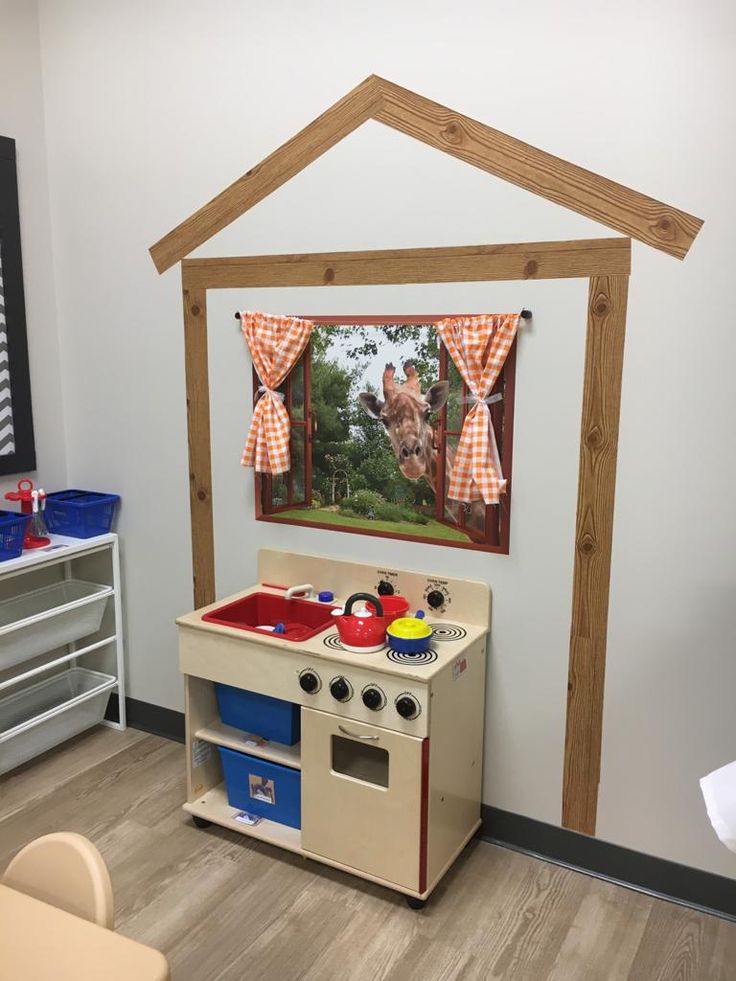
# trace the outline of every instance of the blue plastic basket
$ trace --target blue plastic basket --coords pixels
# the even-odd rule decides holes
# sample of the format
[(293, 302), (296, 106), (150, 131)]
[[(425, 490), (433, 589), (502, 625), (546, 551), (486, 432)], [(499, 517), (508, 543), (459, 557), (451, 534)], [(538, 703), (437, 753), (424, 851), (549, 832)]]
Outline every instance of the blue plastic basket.
[(31, 519), (31, 515), (17, 514), (19, 513), (0, 510), (0, 562), (19, 557), (22, 553), (22, 548), (26, 527)]
[(218, 705), (222, 721), (228, 725), (284, 745), (293, 745), (300, 741), (300, 705), (284, 700), (217, 682), (215, 686)]
[(218, 747), (221, 760), (228, 799), (230, 806), (297, 829), (301, 828), (301, 771), (222, 747)]
[(45, 516), (50, 533), (85, 539), (111, 532), (117, 505), (120, 499), (119, 495), (94, 492), (76, 489), (70, 489), (52, 493), (47, 496)]

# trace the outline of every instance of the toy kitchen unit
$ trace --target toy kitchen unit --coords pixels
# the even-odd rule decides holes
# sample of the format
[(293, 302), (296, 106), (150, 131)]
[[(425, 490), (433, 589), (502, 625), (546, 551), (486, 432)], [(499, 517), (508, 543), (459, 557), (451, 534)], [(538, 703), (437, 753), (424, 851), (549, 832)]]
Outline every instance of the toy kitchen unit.
[[(188, 798), (184, 807), (199, 828), (215, 823), (402, 892), (411, 906), (419, 909), (480, 825), (487, 634), (490, 626), (490, 589), (487, 584), (266, 549), (258, 553), (258, 585), (178, 618), (180, 668), (185, 677)], [(411, 610), (424, 610), (429, 635), (422, 651), (399, 650), (382, 643), (358, 652), (345, 648), (336, 627), (342, 604), (356, 592), (390, 602), (404, 596)], [(306, 592), (307, 584), (315, 589), (307, 600), (294, 595)]]

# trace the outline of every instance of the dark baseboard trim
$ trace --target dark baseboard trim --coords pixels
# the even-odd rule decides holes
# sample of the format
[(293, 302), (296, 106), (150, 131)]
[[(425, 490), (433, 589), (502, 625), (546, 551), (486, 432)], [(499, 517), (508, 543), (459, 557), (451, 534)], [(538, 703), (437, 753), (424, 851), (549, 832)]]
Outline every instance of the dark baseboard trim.
[(479, 834), (484, 840), (640, 891), (732, 920), (736, 920), (736, 880), (635, 851), (631, 849), (491, 806), (482, 805), (482, 825)]
[[(128, 697), (126, 697), (126, 714), (128, 726), (178, 742), (185, 743), (185, 718), (183, 713)], [(113, 695), (109, 701), (106, 713), (106, 718), (118, 722), (118, 714), (117, 695)]]

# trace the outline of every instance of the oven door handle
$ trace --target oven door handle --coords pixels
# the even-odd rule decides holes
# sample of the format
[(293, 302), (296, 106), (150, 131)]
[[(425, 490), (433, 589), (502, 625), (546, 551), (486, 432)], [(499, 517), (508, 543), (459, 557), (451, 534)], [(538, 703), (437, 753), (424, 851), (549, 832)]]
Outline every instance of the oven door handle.
[(378, 741), (381, 737), (377, 735), (361, 735), (353, 733), (341, 725), (337, 725), (340, 732), (347, 736), (355, 739), (373, 741)]

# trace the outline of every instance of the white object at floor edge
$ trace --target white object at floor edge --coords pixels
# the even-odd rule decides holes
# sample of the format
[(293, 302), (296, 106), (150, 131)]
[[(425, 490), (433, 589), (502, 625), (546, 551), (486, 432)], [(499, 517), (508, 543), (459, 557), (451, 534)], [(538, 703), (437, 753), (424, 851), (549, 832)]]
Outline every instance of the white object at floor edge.
[(732, 851), (736, 852), (736, 760), (712, 772), (699, 780), (709, 819), (720, 841)]

